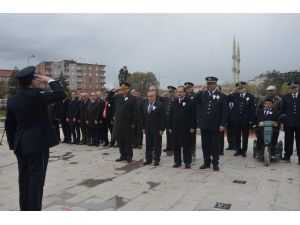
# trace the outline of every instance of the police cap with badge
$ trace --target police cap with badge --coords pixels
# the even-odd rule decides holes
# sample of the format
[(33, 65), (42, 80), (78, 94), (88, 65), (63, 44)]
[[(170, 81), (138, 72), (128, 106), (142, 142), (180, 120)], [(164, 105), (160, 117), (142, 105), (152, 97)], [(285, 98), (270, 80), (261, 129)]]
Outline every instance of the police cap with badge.
[(185, 82), (184, 85), (186, 88), (189, 88), (194, 86), (195, 85), (191, 82)]
[(177, 89), (175, 87), (170, 85), (170, 86), (167, 87), (167, 88), (169, 92), (173, 92)]
[(213, 76), (209, 76), (205, 78), (206, 82), (209, 83), (217, 83), (218, 79), (218, 78)]
[(241, 88), (246, 86), (248, 84), (246, 82), (240, 81), (242, 82), (237, 82), (236, 85), (236, 87)]
[(293, 82), (288, 82), (288, 86), (289, 88), (293, 88), (298, 87), (299, 83), (296, 81), (291, 81)]
[(30, 81), (34, 79), (35, 72), (36, 68), (33, 66), (28, 66), (30, 67), (26, 67), (16, 73), (15, 78), (18, 79), (21, 86), (26, 85), (27, 85), (31, 82)]

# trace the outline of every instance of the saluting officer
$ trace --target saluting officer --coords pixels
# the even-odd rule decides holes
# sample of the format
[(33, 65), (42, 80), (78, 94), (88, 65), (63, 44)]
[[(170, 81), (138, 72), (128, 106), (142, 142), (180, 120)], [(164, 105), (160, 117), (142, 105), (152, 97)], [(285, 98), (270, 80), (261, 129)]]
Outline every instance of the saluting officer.
[[(184, 85), (186, 89), (186, 97), (190, 99), (191, 100), (193, 100), (196, 94), (195, 94), (193, 90), (194, 84), (191, 82), (185, 82)], [(191, 134), (192, 138), (191, 140), (192, 140), (191, 146), (192, 156), (195, 160), (196, 146), (196, 132), (195, 132)]]
[[(246, 153), (248, 148), (248, 143), (250, 126), (253, 124), (255, 116), (256, 109), (255, 108), (255, 97), (251, 94), (247, 92), (246, 85), (248, 85), (244, 82), (237, 82), (236, 85), (235, 93), (230, 94), (228, 98), (229, 102), (233, 102), (232, 115), (232, 119), (234, 134), (234, 145), (236, 152), (233, 156), (243, 155), (241, 156), (246, 157)], [(242, 147), (241, 144), (241, 136), (242, 138)]]
[(132, 148), (133, 138), (133, 131), (135, 127), (137, 115), (136, 98), (129, 93), (130, 84), (124, 82), (120, 83), (119, 95), (116, 96), (115, 101), (115, 124), (113, 133), (116, 138), (118, 142), (120, 154), (120, 158), (116, 159), (117, 162), (122, 161), (126, 161), (130, 164), (132, 162), (133, 152)]
[(290, 93), (284, 96), (283, 95), (282, 104), (282, 114), (286, 114), (284, 126), (285, 134), (285, 147), (284, 151), (285, 151), (283, 159), (290, 163), (290, 158), (293, 153), (294, 135), (295, 135), (298, 160), (298, 164), (300, 165), (300, 104), (299, 87), (299, 83), (297, 82), (289, 82), (288, 84)]
[[(20, 210), (41, 210), (42, 206), (43, 189), (44, 185), (49, 155), (49, 148), (54, 146), (59, 143), (48, 117), (47, 106), (52, 103), (63, 100), (65, 96), (64, 90), (60, 83), (48, 77), (41, 75), (35, 75), (35, 67), (31, 66), (23, 69), (18, 72), (15, 77), (19, 80), (20, 90), (9, 98), (7, 104), (7, 111), (5, 125), (9, 147), (15, 153), (18, 162), (19, 178), (19, 190), (20, 194), (19, 198)], [(47, 92), (37, 87), (38, 81), (48, 83), (53, 92)]]
[[(165, 110), (166, 116), (166, 120), (168, 120), (169, 112), (170, 114), (170, 109), (172, 102), (176, 99), (175, 94), (176, 88), (173, 86), (169, 86), (167, 87), (168, 91), (167, 96), (166, 96), (162, 98), (164, 103)], [(168, 153), (171, 152), (172, 152), (172, 136), (167, 128), (166, 133), (166, 147), (163, 151)]]
[(202, 149), (203, 153), (204, 161), (203, 165), (200, 166), (200, 169), (204, 169), (209, 168), (212, 162), (214, 171), (218, 171), (219, 169), (218, 163), (219, 165), (220, 132), (223, 132), (225, 129), (227, 117), (227, 108), (226, 99), (225, 95), (217, 90), (217, 84), (218, 78), (211, 76), (206, 77), (207, 85), (207, 90), (199, 92), (195, 98), (195, 103), (199, 106), (198, 117), (198, 121), (201, 132)]

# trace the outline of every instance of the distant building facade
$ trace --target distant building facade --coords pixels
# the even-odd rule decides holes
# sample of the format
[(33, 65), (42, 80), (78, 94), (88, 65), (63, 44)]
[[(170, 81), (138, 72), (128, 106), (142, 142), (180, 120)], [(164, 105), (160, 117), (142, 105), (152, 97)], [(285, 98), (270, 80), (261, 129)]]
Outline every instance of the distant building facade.
[(74, 90), (86, 92), (104, 91), (105, 79), (105, 65), (93, 64), (83, 63), (79, 63), (73, 60), (63, 60), (58, 62), (48, 61), (43, 61), (37, 65), (37, 71), (50, 77), (57, 79), (62, 75), (66, 80), (69, 85), (69, 90)]
[(12, 74), (12, 70), (7, 70), (4, 69), (0, 70), (0, 81), (3, 81), (7, 83), (9, 79), (10, 79)]

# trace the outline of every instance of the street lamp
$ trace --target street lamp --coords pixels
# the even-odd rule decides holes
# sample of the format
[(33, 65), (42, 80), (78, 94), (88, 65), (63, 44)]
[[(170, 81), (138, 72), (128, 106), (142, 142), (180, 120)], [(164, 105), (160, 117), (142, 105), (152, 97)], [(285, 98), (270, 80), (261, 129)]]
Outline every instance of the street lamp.
[(29, 65), (29, 59), (31, 58), (35, 58), (35, 55), (32, 55), (27, 58), (28, 60), (28, 67)]

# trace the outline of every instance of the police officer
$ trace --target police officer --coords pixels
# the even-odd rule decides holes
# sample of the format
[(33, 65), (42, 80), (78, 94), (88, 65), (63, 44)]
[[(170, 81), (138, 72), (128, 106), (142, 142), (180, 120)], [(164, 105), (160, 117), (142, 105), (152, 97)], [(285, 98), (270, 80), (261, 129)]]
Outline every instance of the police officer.
[[(41, 210), (42, 206), (43, 189), (48, 161), (49, 155), (49, 148), (58, 144), (59, 142), (55, 134), (48, 117), (47, 106), (54, 102), (63, 100), (65, 96), (64, 90), (58, 81), (42, 75), (35, 75), (35, 67), (31, 66), (23, 69), (18, 72), (15, 77), (19, 80), (20, 90), (9, 98), (7, 104), (7, 111), (5, 125), (9, 147), (15, 153), (18, 162), (19, 178), (19, 193), (20, 191), (19, 201), (21, 210)], [(53, 92), (47, 92), (37, 87), (38, 81), (49, 84)]]
[[(250, 126), (252, 126), (254, 121), (255, 113), (255, 97), (251, 94), (247, 92), (246, 85), (248, 85), (244, 82), (238, 82), (234, 91), (235, 93), (230, 94), (228, 98), (234, 104), (232, 110), (232, 118), (234, 134), (235, 139), (234, 145), (236, 152), (233, 156), (243, 155), (241, 156), (246, 157), (246, 153), (248, 148), (248, 143)], [(241, 144), (241, 136), (242, 138), (242, 147)]]
[[(166, 116), (166, 120), (168, 120), (168, 116), (169, 116), (170, 109), (172, 102), (176, 99), (175, 94), (176, 88), (173, 86), (169, 86), (167, 87), (168, 91), (167, 96), (162, 97), (164, 103)], [(170, 135), (168, 128), (166, 131), (166, 148), (162, 151), (167, 152), (167, 156), (168, 155), (172, 152), (172, 138), (171, 133)]]
[(86, 122), (88, 129), (88, 131), (87, 142), (89, 146), (99, 146), (99, 144), (97, 141), (97, 126), (99, 122), (99, 118), (100, 106), (97, 100), (96, 99), (96, 95), (93, 91), (90, 95), (90, 100), (87, 104), (86, 115)]
[[(194, 91), (193, 90), (194, 84), (191, 82), (185, 82), (184, 85), (186, 89), (186, 97), (192, 100), (194, 99), (195, 95)], [(190, 140), (192, 140), (191, 147), (192, 155), (193, 159), (195, 159), (196, 145), (196, 132), (195, 132), (190, 135), (192, 135), (192, 139)]]
[(217, 84), (218, 78), (211, 76), (206, 77), (207, 87), (207, 91), (201, 91), (195, 98), (195, 104), (199, 105), (198, 120), (199, 126), (201, 130), (202, 152), (203, 150), (204, 163), (200, 167), (200, 169), (205, 169), (210, 167), (211, 163), (213, 164), (213, 170), (217, 172), (219, 169), (218, 163), (219, 165), (220, 132), (223, 132), (225, 130), (227, 115), (227, 107), (226, 102), (225, 95), (217, 90)]
[(295, 82), (289, 82), (288, 85), (290, 93), (284, 96), (283, 95), (282, 106), (282, 113), (286, 115), (284, 124), (285, 136), (285, 147), (284, 151), (285, 151), (283, 159), (290, 163), (290, 158), (293, 153), (294, 135), (295, 135), (298, 160), (298, 164), (300, 165), (300, 103), (299, 86), (298, 82), (294, 81)]
[(118, 142), (120, 154), (120, 158), (116, 159), (117, 162), (122, 161), (126, 161), (130, 164), (132, 162), (133, 152), (132, 148), (133, 138), (133, 131), (135, 127), (137, 115), (136, 98), (129, 93), (130, 84), (125, 82), (120, 83), (119, 95), (116, 96), (115, 101), (115, 124), (113, 133)]
[(154, 155), (154, 166), (159, 166), (160, 158), (162, 150), (162, 135), (165, 129), (165, 117), (164, 104), (156, 99), (156, 92), (152, 91), (148, 91), (147, 96), (147, 101), (143, 102), (141, 115), (142, 119), (142, 129), (146, 136), (146, 161), (142, 164), (146, 165), (151, 164), (153, 160)]

